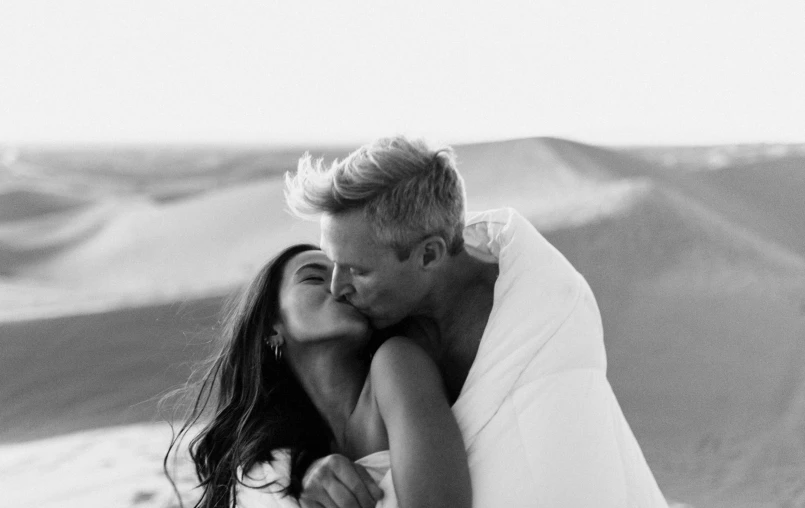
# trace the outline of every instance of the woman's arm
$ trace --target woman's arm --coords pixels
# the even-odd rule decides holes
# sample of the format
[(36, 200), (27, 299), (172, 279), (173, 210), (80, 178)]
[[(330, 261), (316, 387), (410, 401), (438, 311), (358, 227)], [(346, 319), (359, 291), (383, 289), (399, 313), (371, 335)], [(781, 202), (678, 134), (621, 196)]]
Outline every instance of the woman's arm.
[(467, 456), (459, 429), (450, 407), (442, 379), (436, 365), (423, 349), (411, 341), (399, 336), (385, 341), (373, 358), (371, 369), (371, 380), (376, 400), (388, 434), (393, 480), (400, 508), (439, 507), (470, 508), (472, 497)]

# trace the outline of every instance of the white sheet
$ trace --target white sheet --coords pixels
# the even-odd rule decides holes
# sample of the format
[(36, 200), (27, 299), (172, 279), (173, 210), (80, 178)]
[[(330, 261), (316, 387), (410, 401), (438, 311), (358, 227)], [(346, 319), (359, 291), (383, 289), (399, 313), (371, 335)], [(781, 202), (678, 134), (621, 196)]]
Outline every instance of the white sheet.
[[(237, 490), (237, 508), (299, 508), (299, 504), (293, 497), (284, 497), (276, 493), (278, 487), (264, 487), (268, 482), (279, 480), (281, 484), (285, 485), (289, 474), (288, 463), (289, 457), (288, 453), (280, 453), (273, 465), (267, 463), (263, 463), (257, 466), (243, 479), (247, 487), (239, 486)], [(384, 492), (384, 498), (377, 504), (375, 508), (397, 508), (397, 502), (390, 471), (390, 457), (388, 451), (380, 451), (360, 459), (356, 462), (365, 468)]]

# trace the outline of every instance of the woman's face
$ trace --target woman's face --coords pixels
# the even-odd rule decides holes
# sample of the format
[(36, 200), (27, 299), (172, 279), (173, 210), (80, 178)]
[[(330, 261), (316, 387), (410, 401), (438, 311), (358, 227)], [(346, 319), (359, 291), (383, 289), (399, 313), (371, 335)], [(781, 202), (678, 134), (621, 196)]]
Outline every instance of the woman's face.
[(330, 340), (350, 340), (363, 341), (368, 340), (370, 331), (368, 320), (350, 304), (344, 300), (339, 301), (330, 293), (330, 286), (333, 269), (333, 263), (319, 250), (301, 252), (289, 260), (285, 266), (279, 295), (280, 307), (280, 316), (279, 331), (289, 340), (301, 343), (309, 343)]

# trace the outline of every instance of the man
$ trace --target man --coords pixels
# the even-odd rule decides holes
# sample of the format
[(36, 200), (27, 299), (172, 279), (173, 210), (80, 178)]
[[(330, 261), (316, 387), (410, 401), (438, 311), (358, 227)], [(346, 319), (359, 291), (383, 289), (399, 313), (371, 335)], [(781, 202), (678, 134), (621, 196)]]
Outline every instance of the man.
[[(404, 325), (406, 335), (419, 342), (438, 363), (467, 447), (475, 507), (667, 506), (605, 378), (606, 365), (599, 312), (585, 280), (524, 218), (511, 209), (485, 212), (465, 220), (465, 192), (451, 149), (430, 150), (424, 143), (397, 137), (366, 145), (328, 168), (306, 157), (301, 160), (297, 174), (287, 179), (286, 200), (292, 211), (302, 217), (320, 217), (322, 249), (335, 264), (330, 291), (361, 310), (378, 329)], [(301, 506), (371, 507), (378, 494), (364, 472), (343, 456), (332, 455), (317, 462), (306, 475)]]

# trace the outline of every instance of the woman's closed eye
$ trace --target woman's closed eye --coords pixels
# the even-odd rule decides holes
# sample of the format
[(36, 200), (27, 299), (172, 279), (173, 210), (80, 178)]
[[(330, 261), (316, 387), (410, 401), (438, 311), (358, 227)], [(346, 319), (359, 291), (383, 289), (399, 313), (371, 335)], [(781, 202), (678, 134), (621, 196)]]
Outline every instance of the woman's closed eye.
[(330, 275), (331, 268), (321, 263), (309, 263), (296, 270), (296, 279), (301, 283), (326, 283)]

